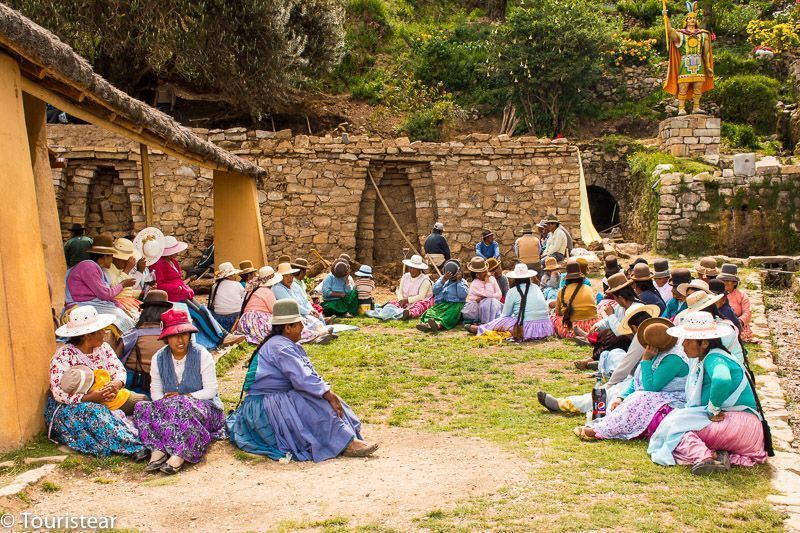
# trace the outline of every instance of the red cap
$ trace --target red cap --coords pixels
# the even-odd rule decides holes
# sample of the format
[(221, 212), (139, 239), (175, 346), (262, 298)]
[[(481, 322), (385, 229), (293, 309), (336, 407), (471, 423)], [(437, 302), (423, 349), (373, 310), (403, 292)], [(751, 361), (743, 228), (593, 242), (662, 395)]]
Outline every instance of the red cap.
[(161, 314), (162, 331), (158, 339), (164, 339), (167, 337), (183, 333), (193, 333), (199, 331), (196, 327), (192, 325), (189, 315), (186, 311), (171, 309)]

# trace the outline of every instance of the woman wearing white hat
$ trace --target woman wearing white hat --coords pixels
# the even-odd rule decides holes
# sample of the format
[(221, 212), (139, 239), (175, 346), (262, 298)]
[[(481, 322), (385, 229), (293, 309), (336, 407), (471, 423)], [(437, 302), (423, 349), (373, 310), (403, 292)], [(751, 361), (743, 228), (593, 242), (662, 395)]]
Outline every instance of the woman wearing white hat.
[[(99, 314), (93, 306), (83, 305), (74, 308), (70, 314), (69, 322), (56, 330), (56, 335), (69, 340), (57, 350), (50, 364), (50, 390), (45, 409), (45, 419), (50, 437), (59, 441), (78, 451), (95, 456), (108, 456), (113, 453), (132, 456), (138, 460), (146, 459), (147, 452), (136, 435), (125, 422), (124, 415), (115, 416), (102, 402), (112, 401), (124, 386), (126, 378), (126, 370), (113, 350), (104, 340), (104, 329), (115, 322), (115, 315)], [(69, 369), (82, 364), (92, 370), (107, 370), (112, 380), (102, 389), (83, 394), (79, 393), (68, 394), (62, 387), (62, 378)]]
[(255, 288), (245, 296), (240, 317), (235, 333), (245, 335), (246, 341), (257, 346), (270, 334), (273, 306), (276, 299), (273, 292), (268, 285), (269, 281), (273, 279), (274, 269), (268, 265), (258, 270), (251, 283)]
[(408, 268), (401, 278), (396, 293), (397, 299), (390, 303), (403, 310), (402, 319), (418, 318), (433, 305), (434, 301), (431, 278), (425, 273), (429, 268), (420, 255), (414, 255), (409, 259), (405, 259), (401, 262)]
[(514, 340), (523, 341), (542, 339), (554, 334), (553, 326), (549, 316), (547, 303), (541, 290), (532, 280), (538, 276), (536, 270), (530, 270), (525, 263), (518, 263), (512, 272), (506, 275), (513, 283), (507, 294), (500, 317), (486, 324), (478, 326), (470, 325), (469, 331), (481, 335), (488, 331), (497, 331), (512, 332), (513, 337), (517, 325), (521, 325), (521, 331), (517, 328), (516, 332), (521, 334)]
[(666, 333), (683, 341), (683, 349), (688, 357), (696, 361), (690, 371), (686, 386), (686, 408), (673, 411), (663, 421), (651, 438), (648, 452), (655, 463), (663, 465), (691, 465), (693, 474), (704, 475), (729, 470), (731, 465), (750, 466), (766, 462), (770, 445), (765, 446), (765, 435), (758, 401), (747, 369), (730, 355), (721, 339), (731, 333), (731, 327), (716, 322), (710, 312), (688, 312), (680, 325), (670, 328)]
[(322, 317), (318, 317), (308, 299), (307, 294), (294, 277), (299, 269), (294, 267), (288, 262), (281, 262), (274, 276), (266, 285), (271, 288), (276, 300), (287, 299), (294, 300), (298, 305), (304, 326), (300, 339), (300, 343), (314, 342), (323, 344), (329, 342), (333, 337), (333, 329), (325, 324)]
[[(139, 257), (134, 248), (133, 242), (125, 238), (118, 238), (114, 240), (113, 246), (115, 251), (112, 257), (111, 265), (105, 270), (109, 277), (112, 285), (120, 284), (125, 280), (130, 279), (134, 279), (130, 274), (136, 265)], [(116, 300), (135, 320), (138, 320), (140, 301), (137, 299), (142, 292), (134, 286), (125, 288), (117, 295)]]
[(245, 288), (240, 281), (239, 275), (242, 271), (236, 268), (229, 262), (225, 262), (219, 265), (209, 298), (209, 309), (222, 327), (228, 331), (233, 331), (236, 321), (239, 317), (246, 292)]

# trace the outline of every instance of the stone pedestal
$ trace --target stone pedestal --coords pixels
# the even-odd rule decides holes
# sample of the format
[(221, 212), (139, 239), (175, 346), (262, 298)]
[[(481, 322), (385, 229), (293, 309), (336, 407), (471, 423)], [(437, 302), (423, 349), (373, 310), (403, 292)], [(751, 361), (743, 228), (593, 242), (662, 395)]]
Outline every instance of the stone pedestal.
[(720, 151), (720, 119), (704, 115), (695, 114), (668, 118), (659, 124), (659, 135), (660, 149), (673, 155), (682, 157), (718, 158)]

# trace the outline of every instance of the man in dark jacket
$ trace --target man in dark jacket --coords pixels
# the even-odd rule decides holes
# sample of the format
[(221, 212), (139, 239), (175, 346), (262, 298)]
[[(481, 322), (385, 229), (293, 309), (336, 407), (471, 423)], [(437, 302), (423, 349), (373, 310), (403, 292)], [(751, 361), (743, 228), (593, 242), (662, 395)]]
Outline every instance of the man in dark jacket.
[(443, 236), (444, 227), (441, 222), (436, 222), (431, 233), (426, 239), (424, 245), (424, 250), (431, 262), (439, 268), (443, 266), (445, 262), (451, 258), (451, 253), (447, 239)]

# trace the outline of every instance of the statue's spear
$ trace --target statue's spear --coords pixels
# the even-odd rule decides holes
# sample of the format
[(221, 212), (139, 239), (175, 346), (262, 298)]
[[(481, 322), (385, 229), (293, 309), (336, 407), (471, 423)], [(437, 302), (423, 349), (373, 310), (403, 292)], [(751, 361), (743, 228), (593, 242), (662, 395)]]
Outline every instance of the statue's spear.
[(665, 42), (668, 53), (670, 49), (670, 42), (668, 24), (667, 4), (667, 0), (662, 0), (663, 10), (662, 9), (663, 14), (665, 30), (666, 38)]

